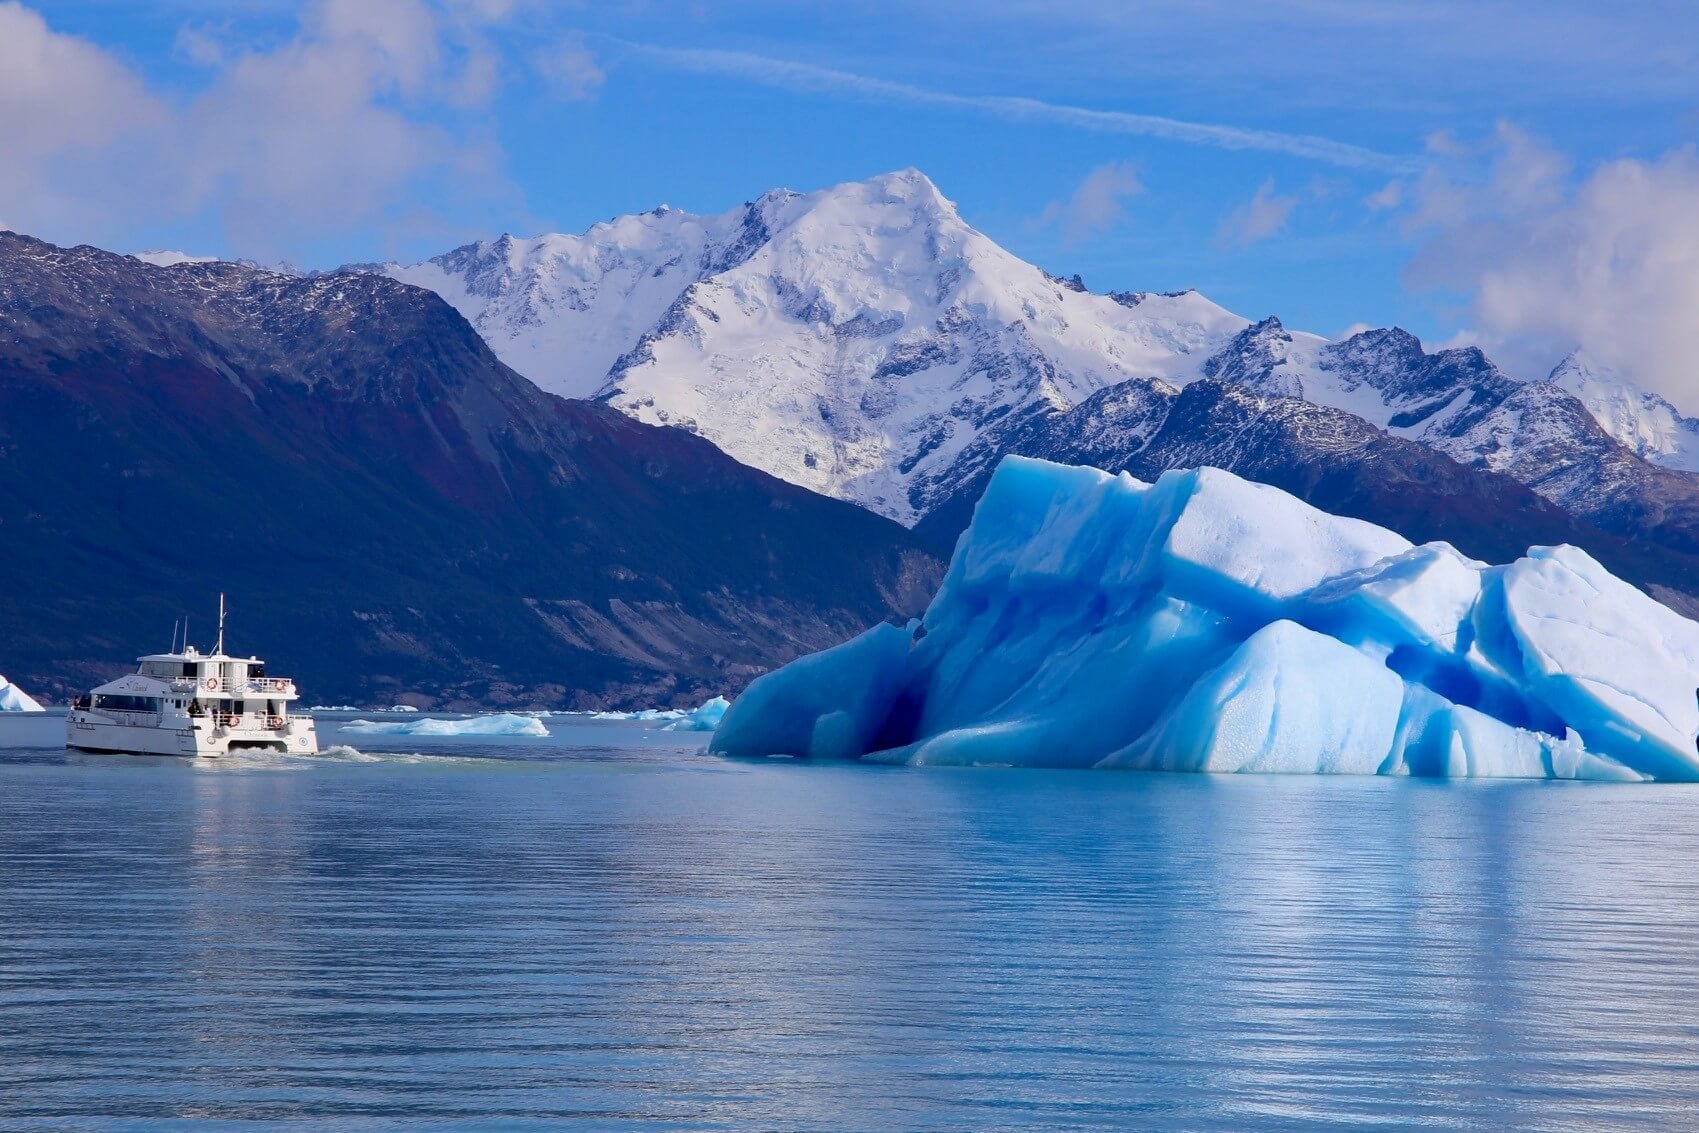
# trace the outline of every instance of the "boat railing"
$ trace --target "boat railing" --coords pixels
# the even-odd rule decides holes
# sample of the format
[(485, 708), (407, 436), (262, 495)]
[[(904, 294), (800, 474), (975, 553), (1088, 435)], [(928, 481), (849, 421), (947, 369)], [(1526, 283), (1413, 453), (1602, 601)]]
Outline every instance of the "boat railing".
[[(265, 713), (251, 713), (252, 722), (249, 726), (254, 729), (271, 730), (282, 730), (286, 724), (286, 718), (281, 715), (269, 715)], [(214, 713), (213, 719), (216, 726), (232, 729), (242, 728), (245, 716), (241, 714), (227, 713)]]
[(249, 680), (248, 685), (251, 690), (259, 692), (284, 693), (292, 693), (294, 689), (293, 681), (288, 678), (256, 677)]

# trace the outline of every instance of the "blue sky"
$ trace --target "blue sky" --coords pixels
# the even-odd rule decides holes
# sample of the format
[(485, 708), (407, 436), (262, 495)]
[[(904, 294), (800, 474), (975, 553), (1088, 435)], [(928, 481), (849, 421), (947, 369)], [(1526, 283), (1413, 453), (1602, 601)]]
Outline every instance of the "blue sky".
[(1672, 395), (1685, 394), (1683, 323), (1699, 322), (1699, 237), (1680, 215), (1699, 211), (1699, 173), (1690, 148), (1699, 132), (1699, 6), (1686, 3), (1335, 0), (1080, 2), (934, 0), (930, 3), (528, 3), (523, 0), (353, 0), (121, 3), (92, 0), (0, 2), (0, 146), (16, 159), (0, 177), (0, 222), (59, 241), (284, 259), (306, 266), (431, 254), (477, 236), (567, 230), (660, 203), (717, 212), (777, 185), (805, 190), (911, 165), (926, 170), (971, 222), (1023, 257), (1101, 289), (1197, 287), (1248, 317), (1277, 312), (1290, 325), (1333, 335), (1353, 324), (1404, 324), (1432, 343), (1476, 340), (1526, 370), (1581, 342)]

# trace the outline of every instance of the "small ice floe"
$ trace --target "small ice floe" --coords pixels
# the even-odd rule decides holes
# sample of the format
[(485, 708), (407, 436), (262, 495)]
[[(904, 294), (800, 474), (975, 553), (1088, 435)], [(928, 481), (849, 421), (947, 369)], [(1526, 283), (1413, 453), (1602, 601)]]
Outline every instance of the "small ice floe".
[(661, 723), (661, 731), (691, 731), (712, 732), (717, 728), (730, 704), (726, 698), (717, 695), (694, 709), (650, 709), (628, 712), (596, 712), (588, 714), (592, 720)]
[(340, 731), (370, 735), (445, 736), (521, 736), (546, 737), (550, 734), (541, 720), (534, 716), (502, 713), (461, 719), (443, 719), (432, 717), (403, 721), (354, 720), (341, 725)]

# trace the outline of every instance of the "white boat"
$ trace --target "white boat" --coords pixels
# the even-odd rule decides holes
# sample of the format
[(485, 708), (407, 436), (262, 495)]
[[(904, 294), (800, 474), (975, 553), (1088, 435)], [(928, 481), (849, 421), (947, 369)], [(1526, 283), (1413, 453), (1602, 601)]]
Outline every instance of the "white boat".
[(290, 714), (299, 695), (292, 679), (267, 675), (265, 663), (256, 657), (237, 657), (224, 653), (224, 609), (221, 595), (218, 644), (210, 654), (187, 644), (166, 653), (141, 656), (137, 672), (99, 686), (74, 703), (67, 719), (67, 746), (84, 751), (125, 754), (213, 757), (240, 751), (271, 751), (301, 755), (318, 755), (317, 729), (311, 717)]

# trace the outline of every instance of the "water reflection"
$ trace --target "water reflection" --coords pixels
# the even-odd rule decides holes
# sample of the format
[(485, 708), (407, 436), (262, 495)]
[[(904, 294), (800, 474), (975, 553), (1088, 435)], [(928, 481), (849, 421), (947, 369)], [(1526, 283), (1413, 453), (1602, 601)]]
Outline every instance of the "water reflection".
[(304, 774), (253, 765), (206, 774), (174, 761), (75, 760), (38, 753), (0, 758), (0, 1124), (185, 1119), (554, 1127), (573, 1120), (604, 1126), (1313, 1128), (1326, 1123), (1561, 1128), (1682, 1125), (1699, 1102), (1699, 898), (1690, 788), (868, 768), (711, 761), (688, 739), (620, 741), (604, 728), (593, 746), (460, 744), (313, 763)]

